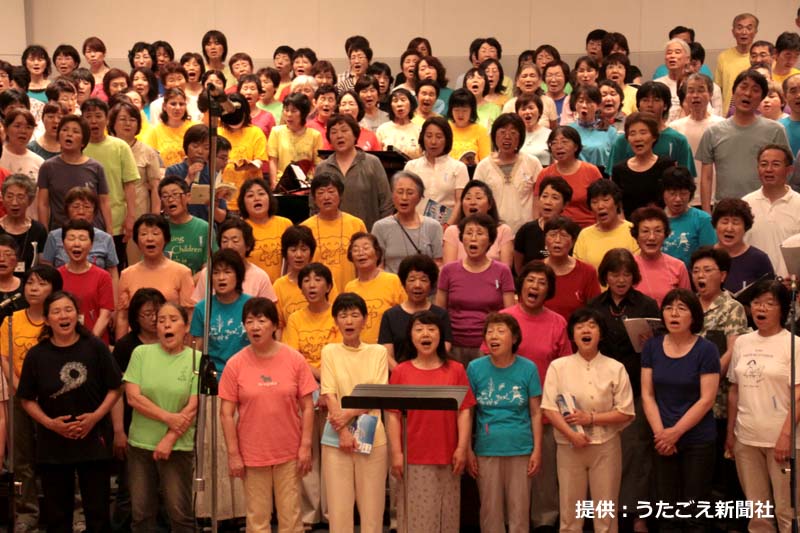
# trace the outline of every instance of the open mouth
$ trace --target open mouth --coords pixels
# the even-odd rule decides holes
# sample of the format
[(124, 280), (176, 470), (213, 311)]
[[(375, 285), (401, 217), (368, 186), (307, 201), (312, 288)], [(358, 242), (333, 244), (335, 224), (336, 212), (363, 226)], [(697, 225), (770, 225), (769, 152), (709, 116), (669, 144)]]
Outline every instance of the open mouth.
[(755, 320), (763, 321), (766, 320), (767, 316), (763, 312), (759, 312), (753, 315), (753, 316)]
[(156, 251), (157, 250), (157, 246), (154, 244), (145, 244), (145, 246), (144, 247), (146, 251), (151, 252), (151, 253)]
[(488, 343), (489, 348), (493, 351), (499, 350), (501, 348), (502, 344), (499, 342), (496, 341), (492, 341)]
[(670, 319), (667, 323), (672, 326), (675, 327), (680, 327), (681, 323), (681, 321), (677, 319)]
[(171, 332), (165, 332), (164, 337), (169, 340), (174, 338), (175, 337), (175, 333)]
[(421, 345), (425, 347), (431, 347), (433, 344), (431, 340), (429, 339), (422, 339), (420, 342)]
[(74, 259), (78, 259), (82, 256), (83, 252), (83, 249), (79, 248), (73, 248), (70, 250), (70, 254)]
[(706, 284), (705, 280), (700, 280), (696, 282), (696, 287), (697, 285), (698, 290), (703, 290), (706, 288)]
[(472, 243), (467, 246), (467, 251), (471, 252), (472, 253), (477, 253), (479, 250), (479, 248), (478, 244), (474, 243)]
[(473, 215), (473, 214), (477, 214), (479, 210), (478, 209), (477, 207), (468, 207), (467, 210), (468, 214)]
[(351, 336), (355, 334), (355, 328), (351, 327), (345, 327), (343, 330), (344, 335), (347, 336)]
[(598, 221), (605, 221), (608, 219), (609, 213), (606, 211), (598, 211), (596, 215)]
[(580, 340), (582, 344), (589, 344), (593, 341), (593, 336), (589, 334), (585, 334), (580, 336), (579, 340)]

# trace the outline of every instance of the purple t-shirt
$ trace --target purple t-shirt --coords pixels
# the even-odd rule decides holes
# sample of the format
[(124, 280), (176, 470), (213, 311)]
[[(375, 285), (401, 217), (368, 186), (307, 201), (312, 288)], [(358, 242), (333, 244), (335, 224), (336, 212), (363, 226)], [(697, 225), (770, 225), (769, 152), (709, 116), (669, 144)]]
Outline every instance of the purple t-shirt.
[[(645, 344), (642, 352), (641, 367), (651, 368), (655, 396), (663, 426), (667, 428), (674, 426), (683, 415), (700, 399), (701, 374), (720, 373), (720, 357), (717, 347), (711, 342), (700, 336), (688, 353), (681, 358), (671, 358), (666, 355), (663, 348), (664, 336), (650, 338)], [(716, 439), (716, 427), (712, 412), (710, 408), (698, 423), (681, 437), (677, 444), (678, 449), (686, 445), (707, 443)]]
[(447, 293), (447, 309), (450, 314), (454, 345), (466, 347), (479, 347), (484, 339), (482, 334), (485, 318), (489, 312), (501, 310), (504, 306), (502, 297), (505, 292), (514, 292), (514, 282), (510, 269), (504, 264), (494, 260), (486, 271), (473, 273), (466, 270), (460, 260), (445, 264), (441, 271), (437, 288)]
[(734, 293), (740, 290), (746, 285), (756, 280), (764, 274), (774, 277), (774, 269), (768, 255), (761, 250), (751, 245), (744, 253), (736, 257), (731, 258), (731, 265), (724, 284), (725, 289)]
[[(87, 187), (98, 195), (108, 195), (109, 191), (104, 170), (101, 164), (95, 160), (90, 158), (83, 164), (68, 164), (60, 157), (53, 157), (42, 164), (39, 171), (37, 186), (48, 191), (50, 211), (49, 229), (60, 228), (67, 220), (66, 206), (64, 201), (69, 191), (74, 187)], [(93, 224), (100, 229), (105, 229), (105, 225), (98, 206)]]

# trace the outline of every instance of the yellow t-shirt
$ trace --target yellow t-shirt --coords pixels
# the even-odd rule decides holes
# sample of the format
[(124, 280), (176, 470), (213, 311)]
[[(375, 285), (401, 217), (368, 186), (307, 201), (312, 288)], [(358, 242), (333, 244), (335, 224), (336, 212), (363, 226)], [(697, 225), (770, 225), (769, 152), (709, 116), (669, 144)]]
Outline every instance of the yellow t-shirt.
[(719, 54), (714, 72), (714, 80), (720, 88), (722, 92), (722, 109), (726, 113), (729, 108), (731, 100), (733, 82), (739, 73), (750, 68), (749, 53), (740, 54), (736, 48), (733, 47), (723, 51)]
[(581, 231), (575, 243), (573, 254), (575, 258), (592, 265), (597, 270), (606, 252), (615, 248), (624, 248), (629, 250), (634, 254), (639, 253), (639, 245), (630, 232), (633, 223), (624, 220), (618, 227), (610, 231), (600, 231), (596, 224), (585, 228)]
[(282, 258), (281, 253), (281, 237), (285, 230), (293, 224), (289, 219), (275, 215), (269, 218), (267, 222), (260, 224), (248, 219), (247, 222), (252, 226), (255, 240), (255, 246), (248, 259), (253, 263), (263, 269), (270, 276), (270, 281), (278, 279), (281, 275)]
[[(308, 304), (298, 284), (290, 279), (288, 274), (277, 279), (273, 285), (274, 290), (278, 299), (277, 306), (281, 328), (285, 328), (288, 317), (296, 311), (304, 307)], [(338, 295), (335, 283), (328, 296), (328, 301), (332, 303)]]
[[(12, 331), (13, 343), (12, 352), (14, 371), (18, 379), (21, 374), (23, 363), (29, 349), (39, 343), (38, 338), (45, 321), (38, 323), (34, 323), (30, 321), (26, 310), (18, 310), (13, 313), (12, 322)], [(0, 328), (0, 353), (4, 357), (8, 357), (8, 326), (4, 322)]]
[(158, 125), (147, 130), (142, 141), (157, 151), (160, 155), (166, 167), (180, 163), (184, 161), (186, 155), (183, 149), (183, 141), (186, 130), (196, 123), (186, 119), (179, 127), (175, 128), (170, 127), (163, 123), (159, 123)]
[[(333, 394), (341, 401), (342, 397), (350, 395), (357, 384), (388, 384), (388, 355), (385, 347), (381, 345), (364, 343), (362, 337), (362, 342), (358, 348), (349, 347), (340, 342), (326, 345), (322, 350), (321, 359), (321, 372), (320, 395)], [(368, 412), (378, 418), (374, 437), (373, 446), (386, 445), (386, 438), (380, 409), (375, 409)]]
[(286, 327), (283, 332), (282, 342), (296, 349), (303, 355), (310, 366), (320, 369), (322, 348), (328, 344), (342, 341), (341, 334), (329, 309), (321, 313), (312, 313), (307, 305), (289, 316)]
[(636, 88), (626, 84), (623, 88), (623, 93), (624, 97), (622, 106), (621, 110), (626, 116), (638, 110), (637, 108), (636, 101), (637, 90)]
[(366, 232), (366, 226), (362, 220), (350, 214), (341, 212), (341, 217), (332, 221), (323, 220), (316, 214), (300, 224), (310, 228), (317, 244), (313, 261), (321, 263), (328, 267), (331, 271), (335, 287), (344, 287), (356, 277), (355, 267), (347, 258), (347, 249), (352, 235), (358, 232)]
[(782, 84), (784, 80), (793, 75), (800, 73), (800, 69), (793, 67), (788, 73), (784, 75), (778, 74), (773, 71), (772, 76), (773, 81), (778, 84)]
[(311, 163), (311, 168), (306, 174), (309, 179), (313, 176), (313, 170), (319, 162), (318, 151), (322, 148), (323, 142), (320, 132), (312, 128), (306, 128), (301, 134), (295, 134), (284, 125), (279, 125), (272, 129), (267, 145), (268, 157), (277, 159), (277, 176), (273, 177), (276, 184), (285, 169), (291, 162), (300, 162), (306, 160)]
[(486, 128), (476, 123), (471, 124), (464, 128), (458, 128), (452, 120), (450, 123), (453, 133), (453, 144), (450, 156), (455, 159), (460, 159), (465, 152), (472, 151), (476, 152), (476, 162), (488, 157), (491, 153), (491, 142), (489, 134)]
[[(218, 128), (219, 135), (230, 141), (232, 148), (229, 155), (229, 161), (222, 173), (222, 181), (236, 186), (237, 190), (232, 199), (227, 203), (228, 209), (238, 210), (237, 200), (239, 187), (249, 178), (261, 178), (264, 170), (268, 170), (267, 142), (262, 130), (254, 125), (234, 131), (222, 127)], [(259, 160), (264, 166), (260, 169), (236, 170), (234, 164), (243, 159), (248, 161)]]
[(367, 302), (367, 320), (361, 335), (361, 341), (368, 343), (376, 343), (378, 339), (381, 319), (384, 312), (393, 306), (401, 303), (407, 299), (407, 295), (398, 276), (387, 272), (381, 272), (373, 279), (364, 283), (356, 278), (345, 286), (345, 292), (353, 292), (359, 295)]

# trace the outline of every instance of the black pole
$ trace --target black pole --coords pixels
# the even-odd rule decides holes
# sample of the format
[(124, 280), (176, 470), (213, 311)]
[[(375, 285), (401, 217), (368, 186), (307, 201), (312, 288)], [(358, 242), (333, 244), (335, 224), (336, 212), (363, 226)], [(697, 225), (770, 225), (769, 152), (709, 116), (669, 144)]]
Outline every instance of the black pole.
[(796, 275), (791, 275), (791, 303), (789, 316), (791, 337), (790, 342), (790, 390), (791, 394), (790, 411), (791, 426), (790, 431), (790, 456), (789, 463), (790, 485), (790, 493), (792, 512), (792, 533), (798, 533), (797, 484), (796, 430), (796, 407), (795, 380), (797, 371), (795, 362), (796, 344), (795, 340), (797, 315), (796, 302), (798, 294), (798, 283)]

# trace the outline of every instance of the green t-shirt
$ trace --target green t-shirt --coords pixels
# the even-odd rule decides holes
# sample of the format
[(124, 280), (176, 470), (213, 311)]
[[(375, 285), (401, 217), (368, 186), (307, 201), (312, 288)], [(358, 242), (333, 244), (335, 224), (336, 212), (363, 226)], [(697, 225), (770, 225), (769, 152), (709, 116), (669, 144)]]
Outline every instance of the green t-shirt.
[(256, 104), (259, 109), (270, 112), (275, 120), (277, 124), (281, 123), (282, 112), (283, 108), (283, 103), (277, 100), (272, 103), (267, 105), (262, 104), (260, 101)]
[[(140, 345), (133, 352), (123, 379), (127, 382), (139, 385), (143, 395), (163, 410), (175, 413), (181, 411), (187, 404), (191, 396), (197, 394), (197, 377), (193, 372), (192, 350), (187, 347), (179, 354), (171, 355), (164, 351), (160, 344)], [(128, 436), (129, 444), (147, 450), (153, 450), (168, 431), (168, 426), (161, 421), (153, 420), (134, 410)], [(194, 424), (178, 440), (172, 450), (178, 451), (192, 451), (194, 444)]]
[(113, 235), (119, 235), (123, 233), (123, 225), (127, 210), (124, 188), (124, 184), (137, 181), (140, 179), (134, 156), (130, 147), (126, 142), (118, 138), (107, 135), (101, 143), (89, 143), (84, 151), (85, 155), (99, 162), (104, 170), (108, 186), (112, 221)]
[[(201, 269), (207, 258), (208, 222), (193, 216), (188, 222), (181, 224), (170, 223), (171, 240), (165, 247), (165, 253), (173, 260), (190, 268), (194, 275)], [(216, 251), (216, 243), (213, 243), (212, 249)]]

